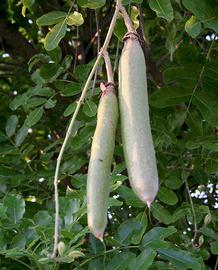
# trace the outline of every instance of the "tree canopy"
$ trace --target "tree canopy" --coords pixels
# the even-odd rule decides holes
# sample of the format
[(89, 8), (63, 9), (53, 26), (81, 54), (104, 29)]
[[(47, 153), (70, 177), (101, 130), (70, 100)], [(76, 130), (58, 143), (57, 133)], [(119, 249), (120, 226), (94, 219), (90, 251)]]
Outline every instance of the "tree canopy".
[[(110, 194), (108, 214), (108, 221), (103, 244), (91, 234), (87, 226), (86, 183), (91, 144), (96, 124), (96, 115), (101, 91), (99, 85), (106, 80), (104, 61), (100, 60), (96, 73), (93, 77), (69, 138), (61, 164), (59, 178), (59, 195), (60, 211), (58, 257), (51, 258), (54, 241), (54, 231), (55, 211), (53, 182), (57, 158), (64, 140), (68, 124), (75, 110), (83, 88), (106, 36), (115, 10), (116, 2), (103, 0), (53, 0), (49, 1), (35, 0), (6, 0), (0, 2), (0, 89), (1, 97), (0, 116), (0, 266), (2, 270), (25, 269), (53, 270), (57, 269), (100, 270), (146, 270), (190, 270), (218, 270), (218, 214), (216, 210), (218, 206), (218, 141), (217, 137), (218, 115), (218, 0), (126, 0), (122, 1), (140, 37), (147, 67), (150, 118), (159, 174), (160, 185), (158, 194), (150, 209), (136, 197), (130, 186), (123, 153), (119, 122), (117, 132), (114, 156), (110, 178)], [(122, 17), (119, 13), (108, 50), (113, 67), (116, 88), (118, 89), (118, 68), (124, 35), (127, 31)]]

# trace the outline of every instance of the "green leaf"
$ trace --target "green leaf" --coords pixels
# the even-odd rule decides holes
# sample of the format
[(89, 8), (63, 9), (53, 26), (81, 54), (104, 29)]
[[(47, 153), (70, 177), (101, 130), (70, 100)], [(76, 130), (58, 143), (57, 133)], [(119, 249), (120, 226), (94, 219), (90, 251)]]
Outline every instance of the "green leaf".
[(94, 102), (90, 100), (86, 100), (86, 101), (83, 107), (83, 111), (87, 116), (92, 117), (96, 115), (98, 107), (97, 106)]
[(169, 264), (165, 262), (161, 261), (156, 261), (152, 264), (152, 268), (148, 269), (151, 270), (173, 270), (173, 268), (169, 266)]
[(196, 137), (196, 135), (202, 136), (203, 134), (203, 125), (202, 118), (199, 112), (195, 110), (190, 110), (188, 116), (186, 120), (186, 124), (188, 125), (189, 129), (189, 135), (192, 137)]
[(174, 226), (170, 226), (165, 228), (163, 227), (156, 227), (152, 229), (144, 235), (143, 239), (142, 240), (142, 247), (153, 247), (153, 246), (157, 248), (156, 243), (158, 241), (162, 241), (166, 238), (177, 232), (177, 231)]
[(142, 228), (142, 224), (140, 224), (140, 221), (135, 218), (129, 218), (120, 225), (118, 229), (117, 235), (115, 238), (120, 244), (127, 245), (132, 243), (132, 239), (136, 233), (137, 234), (140, 233), (140, 232)]
[(163, 187), (162, 186), (159, 190), (158, 195), (157, 195), (160, 200), (160, 201), (164, 202), (164, 203), (169, 205), (173, 205), (177, 204), (178, 200), (177, 195), (171, 190), (167, 188)]
[(21, 1), (23, 5), (22, 10), (21, 14), (22, 12), (23, 17), (25, 17), (26, 10), (27, 8), (30, 9), (31, 7), (35, 2), (35, 0), (21, 0)]
[(61, 64), (62, 64), (62, 67), (66, 70), (70, 68), (71, 66), (71, 65), (73, 58), (71, 55), (66, 55), (68, 56), (65, 56)]
[(118, 18), (115, 25), (114, 32), (115, 36), (121, 41), (123, 40), (123, 38), (127, 31), (127, 29), (125, 25), (124, 21), (122, 17), (118, 17)]
[(106, 0), (77, 0), (77, 4), (82, 7), (85, 8), (95, 9), (103, 7), (106, 3)]
[(124, 198), (127, 204), (128, 205), (136, 207), (145, 207), (145, 204), (137, 198), (137, 196), (133, 193), (132, 189), (129, 188), (125, 186), (121, 186), (121, 187), (117, 189), (118, 192), (122, 198)]
[(15, 133), (18, 122), (18, 119), (16, 115), (12, 115), (8, 118), (5, 129), (6, 133), (6, 134), (9, 138), (15, 134), (13, 133)]
[(202, 233), (209, 238), (211, 238), (218, 241), (218, 237), (217, 233), (211, 228), (205, 227), (201, 229), (201, 233)]
[(61, 215), (63, 218), (65, 226), (72, 224), (75, 218), (73, 214), (75, 214), (78, 210), (79, 212), (80, 206), (80, 201), (77, 199), (72, 199), (68, 197), (60, 197), (60, 201)]
[(76, 66), (75, 72), (74, 74), (77, 79), (78, 80), (82, 82), (84, 82), (87, 78), (89, 74), (91, 69), (93, 66), (95, 59), (94, 59), (87, 64), (81, 64)]
[(62, 72), (63, 74), (64, 68), (59, 65), (54, 64), (56, 63), (45, 63), (47, 64), (43, 64), (40, 69), (40, 73), (39, 73), (41, 77), (45, 80), (49, 82), (53, 82)]
[(167, 187), (171, 189), (179, 189), (183, 183), (181, 179), (180, 180), (179, 176), (175, 175), (171, 175), (169, 176), (168, 176), (164, 182)]
[(29, 111), (29, 109), (37, 107), (41, 105), (44, 105), (46, 101), (46, 98), (38, 97), (34, 97), (29, 99), (27, 105), (26, 103), (25, 108), (27, 108)]
[(205, 26), (213, 30), (218, 33), (218, 15), (217, 17), (218, 11), (218, 7), (217, 3), (214, 3), (214, 1), (202, 0), (201, 1), (195, 0), (190, 1), (188, 0), (183, 0), (183, 5), (196, 16), (196, 18), (206, 25)]
[(218, 96), (217, 92), (202, 90), (204, 91), (197, 92), (195, 95), (195, 99), (194, 101), (202, 115), (205, 120), (211, 125), (215, 127), (218, 127)]
[(77, 103), (75, 102), (71, 104), (65, 109), (64, 114), (65, 118), (66, 117), (74, 113), (75, 109), (76, 109)]
[(56, 64), (60, 62), (62, 58), (62, 51), (60, 47), (58, 45), (54, 50), (48, 51), (48, 53), (52, 61), (54, 61)]
[(61, 90), (61, 95), (66, 96), (73, 96), (79, 94), (81, 91), (81, 84), (74, 82), (70, 82), (72, 83), (69, 83), (63, 87), (61, 87), (60, 92)]
[(134, 6), (132, 6), (131, 11), (130, 17), (132, 22), (133, 22), (133, 26), (135, 30), (136, 29), (138, 28), (140, 23), (139, 21), (139, 17), (140, 13), (138, 8)]
[(92, 143), (91, 142), (91, 137), (93, 136), (95, 127), (94, 126), (90, 126), (86, 125), (85, 127), (81, 128), (79, 133), (77, 133), (75, 137), (74, 136), (70, 142), (70, 146), (71, 145), (73, 149), (77, 149), (82, 148), (84, 149), (84, 145), (88, 145), (89, 148), (89, 146), (88, 142)]
[(216, 93), (218, 86), (217, 74), (218, 64), (218, 59), (215, 58), (215, 59), (212, 58), (210, 62), (205, 66), (205, 69), (203, 79), (203, 84), (202, 89), (204, 89), (214, 93)]
[(178, 104), (188, 101), (192, 93), (192, 89), (173, 88), (169, 88), (165, 87), (166, 88), (162, 88), (154, 93), (150, 98), (150, 105), (156, 108), (164, 108), (177, 105)]
[(149, 266), (151, 266), (156, 255), (156, 252), (154, 250), (150, 249), (144, 249), (139, 256), (138, 256), (131, 261), (129, 265), (129, 270), (145, 270), (149, 268)]
[(162, 258), (167, 260), (171, 262), (175, 268), (175, 269), (182, 270), (190, 269), (197, 270), (201, 269), (201, 266), (197, 259), (192, 256), (191, 253), (188, 252), (180, 249), (170, 248), (166, 248), (168, 249), (158, 249), (158, 251)]
[(65, 36), (67, 29), (67, 27), (66, 20), (62, 20), (62, 21), (55, 25), (49, 32), (46, 36), (45, 39), (44, 46), (46, 50), (50, 51), (56, 48), (58, 45), (61, 39)]
[(190, 214), (190, 208), (189, 208), (186, 206), (182, 207), (184, 206), (180, 207), (182, 208), (178, 208), (174, 211), (173, 216), (173, 222), (177, 222), (175, 221), (186, 218), (187, 215)]
[(193, 16), (186, 22), (185, 27), (186, 32), (192, 37), (195, 38), (201, 33), (201, 23), (198, 21), (197, 21), (195, 16)]
[(6, 208), (7, 206), (7, 210), (6, 212), (9, 219), (15, 224), (19, 223), (19, 222), (22, 218), (25, 212), (25, 201), (20, 196), (16, 196), (11, 194), (7, 194), (3, 200), (3, 203)]
[(71, 174), (73, 174), (83, 166), (87, 161), (84, 157), (76, 156), (74, 157), (72, 159), (72, 157), (67, 160), (63, 162), (61, 169), (61, 172)]
[(106, 269), (109, 270), (126, 270), (129, 265), (130, 262), (135, 258), (135, 254), (131, 252), (128, 252), (124, 251), (124, 252), (116, 254), (116, 255), (112, 257), (108, 264)]
[(38, 225), (44, 227), (49, 226), (47, 225), (51, 224), (52, 220), (52, 218), (48, 212), (48, 211), (43, 210), (38, 212), (34, 215), (34, 222)]
[(27, 136), (28, 134), (28, 126), (27, 128), (24, 124), (18, 131), (16, 136), (15, 141), (16, 146), (20, 146), (23, 142)]
[(35, 2), (35, 0), (22, 0), (23, 5), (28, 8), (30, 8)]
[(171, 223), (172, 221), (172, 216), (170, 212), (165, 208), (161, 205), (157, 203), (153, 203), (151, 206), (151, 212), (154, 217), (161, 222), (162, 222), (167, 225)]
[(76, 11), (73, 11), (75, 12), (69, 14), (67, 17), (67, 24), (71, 26), (73, 25), (78, 26), (82, 25), (84, 22), (84, 20), (82, 14)]
[(206, 171), (211, 174), (217, 174), (218, 172), (218, 160), (208, 159), (205, 166)]
[(28, 99), (27, 95), (25, 94), (20, 95), (16, 96), (13, 100), (9, 105), (10, 109), (14, 111), (15, 110), (16, 110), (21, 106), (25, 104)]
[(32, 88), (31, 93), (31, 95), (43, 96), (48, 97), (54, 95), (55, 91), (52, 88), (48, 87), (44, 87), (37, 85), (36, 87)]
[(136, 216), (136, 220), (140, 222), (141, 226), (141, 230), (137, 231), (133, 236), (132, 239), (132, 243), (136, 245), (137, 244), (141, 242), (142, 237), (144, 234), (146, 230), (148, 223), (147, 216), (145, 212), (142, 212)]
[(0, 219), (2, 219), (2, 220), (6, 218), (7, 216), (6, 215), (7, 207), (4, 206), (3, 203), (0, 203)]
[(39, 108), (34, 109), (27, 117), (25, 121), (25, 125), (28, 127), (32, 127), (33, 126), (40, 120), (43, 115), (44, 109), (43, 111), (43, 107), (39, 107)]
[(172, 5), (170, 0), (150, 0), (149, 3), (150, 8), (156, 12), (158, 17), (161, 17), (165, 19), (170, 22), (171, 21), (172, 21), (174, 17)]
[(217, 240), (211, 243), (211, 253), (217, 255), (218, 253), (218, 240)]
[(11, 240), (10, 247), (11, 248), (18, 248), (22, 250), (23, 249), (25, 249), (26, 241), (26, 240), (25, 236), (21, 235), (17, 235)]
[(52, 100), (50, 97), (50, 100), (49, 98), (45, 104), (45, 108), (48, 109), (54, 108), (57, 102), (57, 100)]
[(201, 64), (197, 63), (190, 63), (182, 66), (178, 66), (167, 68), (164, 73), (164, 77), (167, 83), (168, 83), (179, 86), (182, 90), (182, 91), (186, 90), (185, 93), (188, 91), (193, 93), (193, 88), (194, 88), (199, 79), (199, 76), (203, 66)]
[(66, 18), (67, 14), (66, 12), (60, 11), (53, 11), (48, 13), (47, 13), (43, 15), (39, 18), (36, 21), (37, 25), (39, 26), (43, 26), (56, 24), (60, 22), (64, 19)]
[(122, 206), (123, 204), (124, 203), (114, 198), (109, 197), (108, 206), (108, 207), (117, 206)]

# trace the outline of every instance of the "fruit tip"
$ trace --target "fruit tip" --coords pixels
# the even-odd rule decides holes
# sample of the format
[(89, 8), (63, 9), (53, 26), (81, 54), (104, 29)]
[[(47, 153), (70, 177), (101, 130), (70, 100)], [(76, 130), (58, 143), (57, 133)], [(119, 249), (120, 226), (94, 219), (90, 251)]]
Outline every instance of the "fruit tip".
[(95, 237), (98, 239), (102, 242), (103, 242), (103, 232), (97, 232), (96, 234), (95, 232)]
[(152, 201), (148, 200), (147, 199), (146, 203), (149, 209), (150, 209)]

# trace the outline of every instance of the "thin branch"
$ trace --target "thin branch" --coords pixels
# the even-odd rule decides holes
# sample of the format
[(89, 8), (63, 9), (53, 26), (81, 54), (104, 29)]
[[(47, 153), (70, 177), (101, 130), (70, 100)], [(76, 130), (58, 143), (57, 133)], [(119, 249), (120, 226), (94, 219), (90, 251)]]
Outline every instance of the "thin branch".
[(120, 7), (120, 11), (124, 19), (125, 24), (129, 32), (134, 32), (135, 30), (133, 26), (133, 24), (125, 8), (121, 5)]
[(116, 8), (112, 19), (103, 45), (94, 64), (86, 82), (79, 100), (75, 111), (71, 119), (69, 126), (67, 130), (66, 135), (58, 156), (56, 166), (54, 179), (54, 183), (55, 205), (55, 216), (54, 237), (54, 245), (53, 252), (51, 256), (53, 258), (57, 257), (56, 256), (58, 244), (58, 240), (59, 236), (58, 234), (59, 216), (59, 203), (58, 184), (58, 180), (60, 168), (61, 161), (69, 138), (76, 119), (78, 113), (86, 95), (89, 85), (94, 74), (102, 57), (103, 53), (107, 48), (111, 39), (119, 11), (122, 0), (117, 0)]
[[(105, 16), (103, 18), (99, 24), (99, 32), (101, 32), (101, 29), (105, 29), (105, 27), (106, 27), (108, 23), (110, 23), (113, 16), (113, 9), (111, 9), (111, 11)], [(97, 35), (97, 30), (96, 33), (94, 35), (91, 39), (85, 50), (85, 54), (87, 54), (90, 49), (95, 41), (96, 41), (98, 36)]]
[[(97, 36), (97, 54), (99, 53), (100, 49), (100, 33), (99, 26), (98, 13), (96, 9), (95, 12), (95, 18), (96, 22)], [(95, 93), (95, 89), (96, 83), (98, 72), (98, 67), (95, 72), (93, 83), (92, 88), (92, 95), (96, 94)]]
[(107, 79), (108, 83), (114, 83), (114, 79), (113, 74), (111, 63), (108, 52), (106, 51), (104, 51), (103, 54), (104, 59), (107, 73)]
[[(186, 113), (188, 112), (192, 103), (193, 97), (194, 97), (197, 90), (202, 80), (202, 78), (204, 74), (206, 66), (206, 63), (202, 68), (200, 72), (198, 80), (193, 90), (190, 98), (189, 101), (186, 111)], [(212, 41), (206, 56), (206, 60), (209, 61), (210, 57), (210, 56), (214, 42), (214, 40)]]

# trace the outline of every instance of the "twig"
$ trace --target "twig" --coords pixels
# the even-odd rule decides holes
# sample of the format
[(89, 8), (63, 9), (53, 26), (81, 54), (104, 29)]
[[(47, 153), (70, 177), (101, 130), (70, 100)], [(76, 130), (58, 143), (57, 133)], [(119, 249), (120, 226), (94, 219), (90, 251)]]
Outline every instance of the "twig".
[[(197, 90), (200, 84), (205, 71), (206, 65), (206, 63), (202, 68), (200, 72), (198, 80), (193, 90), (190, 98), (189, 101), (186, 111), (186, 113), (188, 112), (192, 103), (193, 97), (194, 97)], [(214, 40), (212, 41), (206, 56), (206, 60), (209, 61), (210, 57), (210, 56), (214, 42)]]
[(75, 111), (70, 121), (69, 127), (68, 127), (65, 138), (59, 153), (57, 160), (55, 172), (54, 183), (55, 205), (55, 216), (54, 237), (54, 245), (53, 252), (51, 256), (53, 258), (57, 257), (56, 256), (58, 244), (58, 240), (59, 236), (58, 234), (59, 216), (59, 204), (58, 183), (58, 179), (61, 161), (63, 156), (64, 151), (71, 133), (71, 131), (78, 113), (81, 106), (82, 105), (87, 91), (92, 78), (99, 63), (102, 57), (103, 53), (107, 48), (111, 39), (119, 11), (122, 0), (117, 0), (117, 3), (115, 11), (112, 19), (103, 45), (94, 64), (86, 82), (79, 100)]
[(135, 30), (133, 26), (133, 24), (125, 8), (121, 5), (120, 7), (120, 11), (124, 19), (125, 24), (129, 32), (131, 32), (135, 31)]
[(114, 79), (112, 69), (111, 63), (108, 52), (105, 50), (103, 53), (103, 55), (105, 63), (107, 74), (107, 79), (108, 83), (114, 83)]
[[(96, 22), (97, 36), (97, 54), (99, 53), (100, 49), (100, 33), (99, 26), (98, 13), (96, 9), (95, 12), (95, 18)], [(96, 94), (95, 93), (95, 89), (96, 83), (98, 72), (98, 67), (95, 72), (93, 83), (92, 90), (92, 95)]]

